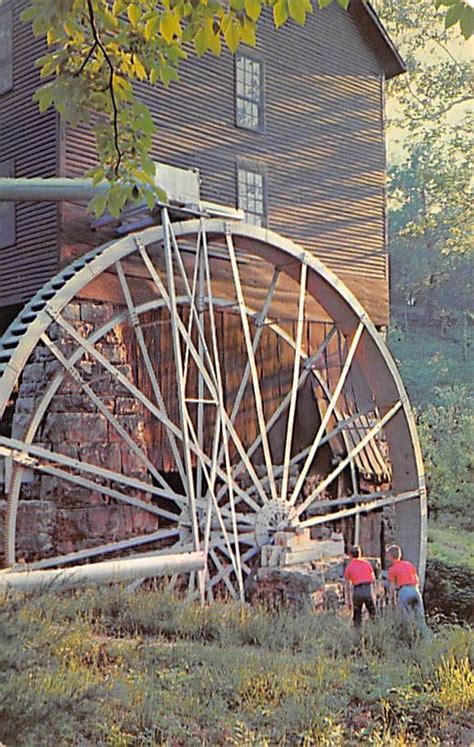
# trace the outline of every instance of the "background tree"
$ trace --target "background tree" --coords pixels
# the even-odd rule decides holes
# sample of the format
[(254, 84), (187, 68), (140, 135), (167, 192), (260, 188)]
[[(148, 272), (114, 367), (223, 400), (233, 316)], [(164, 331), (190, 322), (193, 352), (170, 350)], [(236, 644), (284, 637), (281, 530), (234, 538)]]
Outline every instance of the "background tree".
[(408, 72), (391, 82), (388, 87), (389, 135), (389, 241), (392, 293), (392, 326), (389, 342), (399, 362), (413, 402), (418, 411), (418, 422), (428, 476), (431, 510), (438, 518), (467, 528), (471, 506), (473, 468), (471, 443), (474, 425), (474, 409), (471, 395), (472, 371), (469, 361), (472, 341), (474, 253), (472, 247), (471, 155), (472, 149), (472, 84), (469, 61), (460, 28), (454, 25), (455, 3), (450, 3), (445, 19), (430, 0), (380, 0), (376, 5), (407, 64)]

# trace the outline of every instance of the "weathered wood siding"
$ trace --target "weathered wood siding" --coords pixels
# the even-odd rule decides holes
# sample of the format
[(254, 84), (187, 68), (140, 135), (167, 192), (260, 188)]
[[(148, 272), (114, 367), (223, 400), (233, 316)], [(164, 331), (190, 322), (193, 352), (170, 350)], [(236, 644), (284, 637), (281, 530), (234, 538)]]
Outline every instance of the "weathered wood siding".
[[(34, 67), (34, 60), (43, 54), (43, 43), (33, 37), (30, 26), (22, 23), (19, 19), (20, 13), (27, 4), (27, 0), (15, 0), (9, 4), (13, 11), (13, 88), (0, 96), (0, 162), (11, 162), (12, 158), (16, 177), (53, 176), (57, 174), (57, 116), (51, 109), (40, 116), (37, 104), (32, 101), (32, 95), (39, 82), (39, 73)], [(15, 218), (16, 242), (0, 249), (0, 306), (26, 302), (58, 269), (58, 209), (54, 203), (16, 203)]]
[[(180, 167), (198, 167), (202, 177), (202, 198), (236, 205), (236, 165), (240, 159), (251, 159), (267, 169), (268, 224), (271, 228), (298, 241), (311, 250), (346, 282), (379, 325), (388, 323), (388, 288), (385, 246), (385, 164), (382, 101), (383, 73), (379, 54), (356, 12), (349, 15), (336, 5), (314, 14), (303, 29), (294, 25), (275, 31), (268, 16), (260, 27), (258, 51), (265, 63), (265, 131), (261, 133), (236, 128), (234, 105), (234, 61), (230, 54), (190, 61), (182, 67), (180, 83), (169, 88), (141, 86), (143, 98), (151, 108), (158, 128), (152, 156)], [(66, 129), (66, 174), (79, 175), (94, 162), (93, 139), (88, 131)], [(69, 256), (82, 222), (76, 211), (65, 211), (63, 240), (65, 256)], [(86, 244), (93, 239), (83, 235)]]

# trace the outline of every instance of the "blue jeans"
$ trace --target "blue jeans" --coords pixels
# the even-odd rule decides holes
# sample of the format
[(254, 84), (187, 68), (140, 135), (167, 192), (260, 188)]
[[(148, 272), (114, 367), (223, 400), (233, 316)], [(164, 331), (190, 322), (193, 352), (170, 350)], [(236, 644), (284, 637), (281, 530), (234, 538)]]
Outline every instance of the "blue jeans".
[(423, 635), (427, 635), (429, 632), (425, 619), (424, 607), (422, 598), (418, 587), (413, 585), (405, 585), (398, 590), (398, 605), (403, 617), (407, 621), (411, 621), (415, 622), (420, 631)]

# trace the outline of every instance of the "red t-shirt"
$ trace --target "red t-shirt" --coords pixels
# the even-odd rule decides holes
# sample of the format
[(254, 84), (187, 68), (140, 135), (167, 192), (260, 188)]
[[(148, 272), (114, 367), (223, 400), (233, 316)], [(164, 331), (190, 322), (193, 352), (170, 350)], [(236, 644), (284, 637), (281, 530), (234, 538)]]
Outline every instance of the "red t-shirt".
[(402, 560), (398, 560), (392, 564), (388, 571), (388, 578), (390, 582), (395, 584), (399, 588), (406, 585), (418, 585), (419, 581), (416, 569), (414, 565), (411, 562)]
[(375, 575), (372, 567), (368, 560), (357, 558), (353, 558), (347, 566), (344, 573), (344, 577), (354, 585), (365, 583), (371, 583), (375, 581)]

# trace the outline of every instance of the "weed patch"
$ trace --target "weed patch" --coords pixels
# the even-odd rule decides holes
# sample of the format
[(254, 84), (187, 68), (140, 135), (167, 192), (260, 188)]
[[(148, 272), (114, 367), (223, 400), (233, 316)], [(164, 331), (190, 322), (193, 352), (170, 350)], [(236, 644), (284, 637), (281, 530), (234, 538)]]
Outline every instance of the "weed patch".
[(157, 591), (141, 591), (130, 595), (119, 589), (5, 599), (0, 614), (0, 741), (17, 745), (52, 745), (101, 744), (119, 747), (142, 745), (283, 745), (397, 745), (458, 743), (472, 707), (471, 632), (457, 625), (438, 624), (435, 636), (427, 641), (400, 637), (396, 619), (388, 614), (366, 625), (358, 636), (346, 617), (253, 608), (218, 603), (203, 608)]

